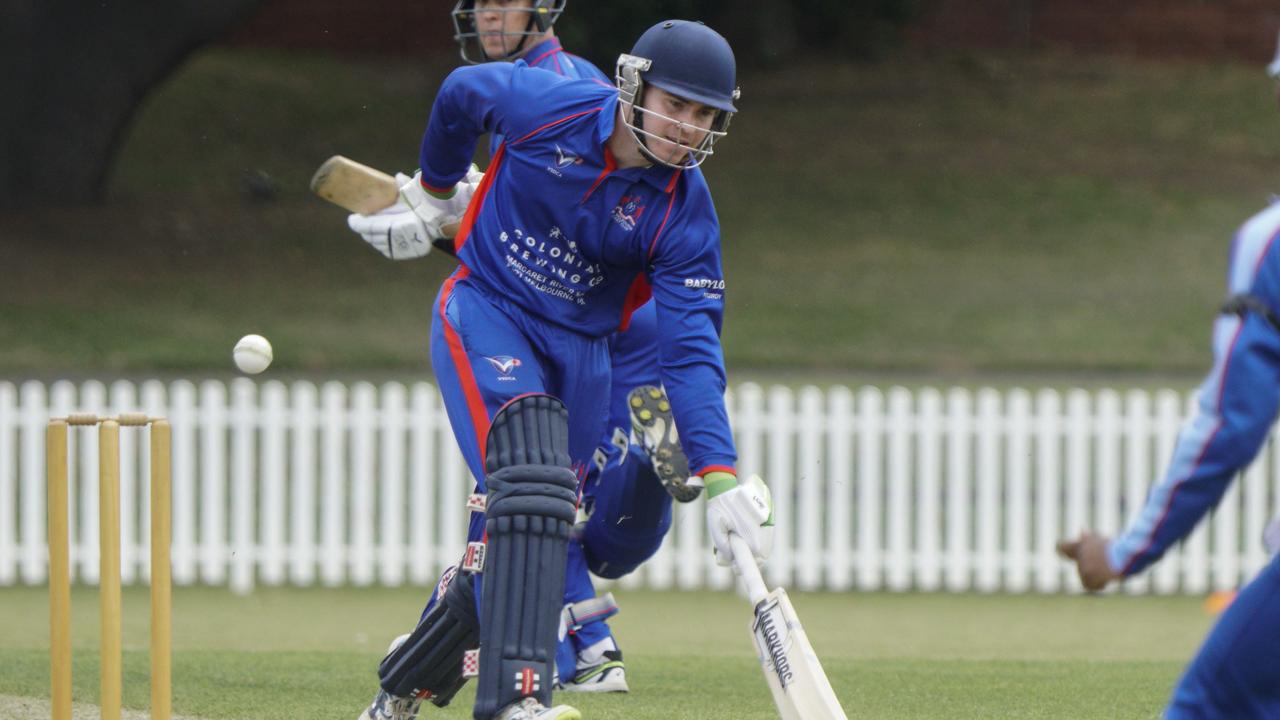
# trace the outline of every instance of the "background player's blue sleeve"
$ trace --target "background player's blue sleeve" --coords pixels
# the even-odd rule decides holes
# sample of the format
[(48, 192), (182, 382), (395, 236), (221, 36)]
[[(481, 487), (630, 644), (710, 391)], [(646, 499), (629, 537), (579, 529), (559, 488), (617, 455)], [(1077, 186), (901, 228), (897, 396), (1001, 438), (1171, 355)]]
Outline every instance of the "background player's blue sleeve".
[(723, 354), (719, 336), (723, 314), (724, 283), (719, 251), (719, 231), (712, 212), (705, 217), (678, 223), (662, 235), (651, 266), (650, 280), (657, 313), (658, 343), (662, 381), (671, 400), (682, 446), (690, 461), (690, 470), (696, 474), (711, 466), (735, 467), (736, 455), (723, 397), (726, 385)]
[[(1181, 429), (1167, 473), (1152, 489), (1143, 508), (1131, 525), (1108, 546), (1108, 559), (1112, 568), (1126, 576), (1138, 572), (1156, 560), (1172, 545), (1190, 533), (1193, 527), (1221, 498), (1233, 478), (1255, 458), (1280, 408), (1280, 332), (1257, 314), (1250, 311), (1243, 316), (1221, 315), (1214, 325), (1214, 366), (1200, 388), (1197, 412)], [(1274, 307), (1274, 293), (1266, 291), (1273, 283), (1267, 268), (1255, 276), (1254, 270), (1269, 253), (1265, 251), (1257, 258), (1233, 258), (1231, 266), (1248, 268), (1230, 284), (1233, 292), (1248, 291)]]

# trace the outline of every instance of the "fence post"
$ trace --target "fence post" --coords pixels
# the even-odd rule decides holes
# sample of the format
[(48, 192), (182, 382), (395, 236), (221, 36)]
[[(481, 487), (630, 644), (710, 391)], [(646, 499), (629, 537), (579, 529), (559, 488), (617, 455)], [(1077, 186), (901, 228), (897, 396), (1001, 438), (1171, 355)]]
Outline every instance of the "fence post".
[(917, 418), (916, 447), (918, 487), (915, 520), (916, 553), (915, 587), (923, 591), (936, 591), (941, 583), (940, 531), (943, 526), (943, 516), (940, 510), (940, 490), (941, 456), (939, 447), (941, 436), (941, 395), (933, 387), (924, 387), (918, 393), (919, 408)]
[(793, 394), (789, 388), (779, 385), (771, 388), (768, 394), (768, 406), (765, 427), (769, 470), (766, 477), (771, 485), (776, 511), (780, 513), (781, 521), (776, 529), (774, 551), (765, 569), (773, 584), (790, 584), (794, 582), (793, 551), (795, 544), (796, 530), (794, 520), (797, 516), (796, 499), (793, 480), (796, 466), (792, 450), (794, 427)]
[(945, 588), (953, 593), (971, 590), (974, 564), (972, 551), (971, 512), (972, 505), (971, 472), (972, 413), (970, 392), (963, 388), (953, 388), (948, 392), (946, 414), (947, 456), (946, 487), (946, 514), (947, 560), (945, 578)]
[(254, 484), (256, 463), (255, 441), (258, 425), (256, 386), (251, 380), (239, 378), (232, 382), (230, 418), (231, 444), (230, 458), (231, 476), (231, 545), (232, 549), (230, 583), (234, 592), (247, 593), (254, 587), (258, 560), (254, 518), (258, 512)]
[(405, 491), (404, 453), (406, 410), (406, 390), (403, 384), (393, 382), (382, 385), (379, 415), (380, 455), (377, 474), (374, 478), (379, 495), (377, 521), (378, 551), (379, 577), (382, 584), (397, 587), (403, 583), (405, 572), (405, 548), (408, 542), (404, 532), (406, 518), (405, 507)]
[(284, 583), (286, 576), (286, 538), (288, 518), (286, 511), (286, 410), (287, 402), (285, 385), (275, 380), (262, 384), (260, 441), (261, 449), (257, 476), (260, 498), (257, 539), (261, 553), (260, 570), (264, 584), (275, 586)]
[(295, 585), (309, 586), (313, 584), (316, 576), (317, 537), (316, 531), (317, 504), (316, 499), (316, 441), (318, 392), (314, 384), (306, 381), (297, 381), (291, 386), (289, 415), (291, 419), (290, 474), (290, 498), (291, 516), (289, 549), (290, 579)]
[(845, 386), (834, 386), (829, 392), (827, 435), (827, 537), (827, 588), (837, 591), (847, 591), (852, 585), (851, 549), (854, 539), (852, 532), (852, 497), (854, 492), (852, 415), (853, 411), (853, 395)]
[(27, 584), (39, 584), (44, 582), (47, 570), (45, 549), (46, 533), (45, 481), (43, 475), (43, 439), (47, 403), (44, 385), (34, 382), (26, 382), (21, 386), (20, 433), (20, 508), (19, 520), (20, 534), (21, 576)]
[(346, 563), (348, 547), (346, 542), (347, 514), (346, 412), (347, 394), (345, 385), (332, 381), (324, 384), (321, 390), (321, 489), (321, 530), (322, 540), (321, 579), (326, 586), (336, 586), (347, 580)]
[(888, 396), (887, 514), (887, 559), (885, 571), (887, 589), (895, 591), (904, 591), (910, 588), (912, 561), (910, 543), (910, 531), (914, 491), (913, 484), (913, 464), (910, 456), (912, 397), (907, 389), (895, 386), (890, 388)]
[(812, 385), (801, 389), (797, 446), (796, 505), (790, 519), (797, 527), (797, 587), (807, 590), (821, 589), (824, 559), (828, 558), (821, 545), (823, 534), (823, 508), (828, 486), (822, 460), (821, 442), (827, 422), (824, 411), (822, 391)]
[(978, 391), (976, 428), (977, 436), (977, 506), (975, 514), (977, 543), (976, 572), (975, 585), (979, 592), (993, 592), (1000, 588), (1000, 540), (1001, 518), (999, 500), (1001, 471), (999, 451), (1003, 429), (1000, 414), (1001, 396), (992, 388), (983, 388)]
[(200, 534), (201, 580), (211, 584), (222, 584), (226, 579), (227, 563), (225, 524), (227, 499), (226, 490), (226, 420), (227, 398), (225, 384), (214, 381), (205, 381), (200, 388), (200, 443), (201, 465), (200, 500)]
[(858, 513), (857, 578), (859, 590), (880, 590), (882, 548), (881, 523), (883, 508), (881, 497), (882, 480), (881, 445), (883, 418), (881, 391), (873, 387), (866, 387), (859, 391), (857, 399), (857, 499)]
[(1021, 387), (1009, 390), (1006, 429), (1005, 476), (1005, 496), (1004, 589), (1010, 592), (1021, 593), (1026, 591), (1030, 584), (1028, 552), (1032, 545), (1030, 526), (1031, 513), (1030, 434), (1032, 430), (1030, 394)]
[[(1124, 454), (1124, 481), (1123, 499), (1125, 510), (1121, 524), (1127, 526), (1141, 511), (1152, 479), (1149, 460), (1151, 431), (1150, 426), (1150, 407), (1148, 395), (1145, 391), (1135, 389), (1126, 393), (1123, 428)], [(1151, 581), (1151, 572), (1127, 579), (1124, 585), (1125, 592), (1132, 595), (1149, 592)]]
[(437, 444), (437, 417), (435, 409), (438, 401), (434, 387), (424, 382), (417, 382), (412, 387), (410, 434), (410, 491), (409, 495), (410, 543), (409, 575), (412, 582), (419, 585), (433, 583), (437, 580), (436, 566), (440, 564), (436, 551), (435, 532), (437, 525), (432, 516), (431, 508), (435, 500), (439, 476)]
[(14, 444), (13, 440), (17, 429), (18, 408), (15, 388), (12, 383), (0, 381), (0, 586), (9, 586), (15, 582), (18, 555), (16, 542), (14, 517), (16, 495)]
[(1033, 423), (1035, 435), (1035, 501), (1037, 513), (1035, 527), (1035, 590), (1046, 593), (1060, 590), (1060, 567), (1065, 564), (1055, 553), (1055, 544), (1057, 539), (1066, 535), (1060, 526), (1062, 487), (1061, 445), (1062, 441), (1062, 409), (1059, 394), (1050, 388), (1038, 392)]

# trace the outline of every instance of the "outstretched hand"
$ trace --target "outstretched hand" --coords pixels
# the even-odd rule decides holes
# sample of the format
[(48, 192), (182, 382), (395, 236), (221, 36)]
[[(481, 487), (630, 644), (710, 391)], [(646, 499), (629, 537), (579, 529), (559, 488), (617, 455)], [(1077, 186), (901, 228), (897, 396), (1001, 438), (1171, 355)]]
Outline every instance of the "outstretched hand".
[(1108, 537), (1085, 531), (1075, 540), (1061, 539), (1056, 545), (1058, 553), (1063, 557), (1076, 562), (1078, 575), (1084, 588), (1091, 592), (1102, 591), (1111, 581), (1120, 579), (1121, 575), (1112, 569), (1107, 558)]
[(772, 550), (774, 524), (772, 499), (768, 487), (759, 476), (752, 476), (747, 482), (739, 484), (737, 478), (726, 472), (710, 472), (703, 478), (708, 492), (707, 515), (709, 531), (717, 564), (731, 567), (734, 555), (730, 535), (736, 535), (742, 539), (758, 565), (764, 564)]

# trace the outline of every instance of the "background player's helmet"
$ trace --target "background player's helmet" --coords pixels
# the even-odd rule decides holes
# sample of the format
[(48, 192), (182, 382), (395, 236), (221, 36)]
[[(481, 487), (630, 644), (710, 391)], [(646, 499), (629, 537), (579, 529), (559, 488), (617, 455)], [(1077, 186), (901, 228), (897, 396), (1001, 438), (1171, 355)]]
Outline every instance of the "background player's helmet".
[[(619, 55), (615, 77), (619, 88), (621, 119), (634, 133), (642, 152), (648, 160), (676, 167), (697, 167), (711, 154), (714, 143), (726, 134), (731, 117), (737, 110), (733, 102), (741, 96), (736, 84), (736, 65), (733, 53), (727, 41), (715, 31), (699, 22), (668, 20), (653, 26), (640, 37), (629, 54)], [(702, 103), (719, 111), (704, 139), (696, 146), (680, 145), (688, 151), (684, 162), (676, 164), (660, 160), (647, 149), (646, 138), (665, 140), (644, 129), (644, 115), (653, 115), (672, 122), (677, 121), (640, 106), (646, 84), (655, 86), (682, 98)], [(701, 134), (701, 128), (690, 128)]]
[(527, 49), (527, 44), (530, 38), (540, 36), (551, 28), (564, 10), (567, 0), (534, 0), (532, 8), (494, 8), (485, 11), (505, 13), (514, 12), (529, 13), (529, 20), (524, 29), (515, 34), (521, 36), (514, 49), (505, 56), (497, 57), (489, 57), (485, 51), (476, 24), (476, 0), (459, 0), (452, 11), (452, 16), (455, 29), (454, 39), (459, 43), (461, 56), (465, 62), (475, 64), (498, 60), (511, 60)]

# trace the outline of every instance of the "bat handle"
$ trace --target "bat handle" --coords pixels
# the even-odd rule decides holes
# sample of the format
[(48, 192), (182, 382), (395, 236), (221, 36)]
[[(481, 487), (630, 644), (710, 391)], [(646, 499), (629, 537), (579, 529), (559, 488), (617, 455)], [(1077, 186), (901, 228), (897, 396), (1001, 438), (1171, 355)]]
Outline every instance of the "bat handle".
[(728, 537), (733, 551), (733, 562), (736, 570), (742, 580), (752, 604), (757, 606), (768, 594), (768, 589), (753, 555), (746, 541), (736, 534), (730, 533)]

